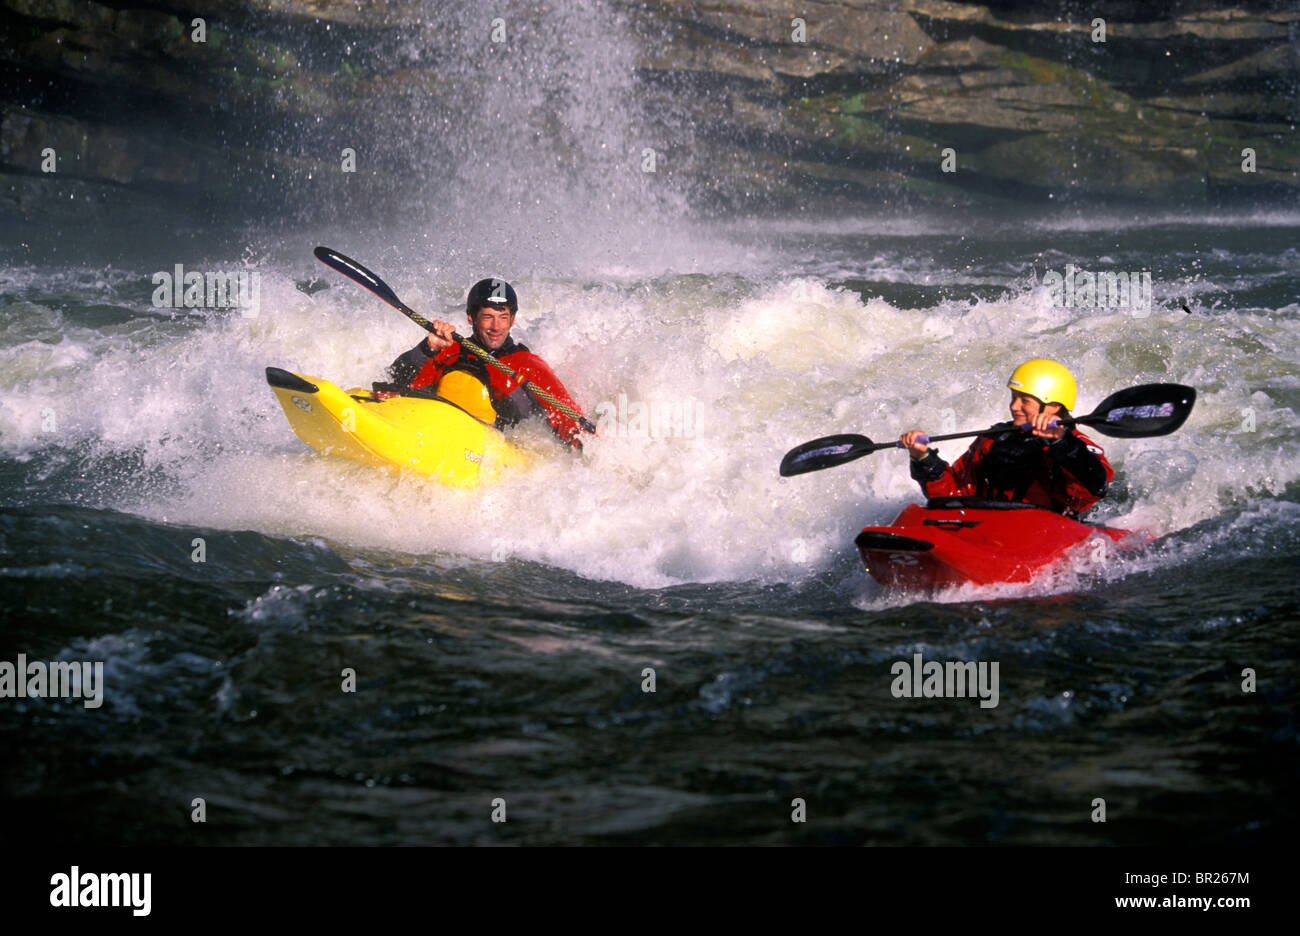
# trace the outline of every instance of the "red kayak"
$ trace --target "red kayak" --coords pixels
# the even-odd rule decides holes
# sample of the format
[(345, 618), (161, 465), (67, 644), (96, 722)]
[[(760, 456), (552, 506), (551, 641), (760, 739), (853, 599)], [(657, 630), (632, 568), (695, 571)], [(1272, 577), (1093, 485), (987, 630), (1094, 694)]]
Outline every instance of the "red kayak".
[(929, 500), (925, 506), (909, 505), (889, 527), (866, 527), (855, 540), (870, 575), (883, 585), (908, 590), (925, 590), (961, 584), (1026, 583), (1062, 558), (1069, 550), (1094, 537), (1106, 537), (1117, 543), (1131, 537), (1134, 546), (1148, 538), (1119, 529), (1087, 525), (1033, 505), (976, 498), (947, 497)]

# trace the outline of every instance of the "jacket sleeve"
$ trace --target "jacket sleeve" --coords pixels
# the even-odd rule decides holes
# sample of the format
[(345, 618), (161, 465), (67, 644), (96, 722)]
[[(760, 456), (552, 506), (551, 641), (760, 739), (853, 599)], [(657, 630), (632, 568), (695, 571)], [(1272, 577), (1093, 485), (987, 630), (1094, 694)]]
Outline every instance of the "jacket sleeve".
[[(581, 427), (574, 419), (561, 413), (550, 404), (539, 400), (534, 404), (530, 395), (517, 381), (507, 379), (503, 381), (504, 396), (519, 414), (524, 415), (535, 405), (540, 405), (553, 430), (560, 439), (575, 448), (581, 449)], [(539, 357), (527, 351), (514, 353), (505, 360), (519, 376), (552, 395), (574, 411), (581, 413), (581, 409), (549, 366)], [(520, 394), (528, 395), (529, 400), (513, 400)]]
[(433, 357), (426, 340), (422, 339), (416, 347), (400, 355), (388, 368), (388, 374), (391, 382), (405, 387), (409, 387), (423, 368)]
[(976, 494), (975, 468), (983, 454), (983, 449), (988, 441), (985, 437), (977, 437), (965, 453), (952, 465), (939, 458), (937, 449), (931, 449), (924, 458), (912, 460), (910, 467), (911, 477), (919, 483), (924, 494), (929, 498), (952, 496), (972, 496)]
[(1046, 450), (1059, 470), (1054, 497), (1065, 504), (1068, 510), (1077, 514), (1086, 511), (1105, 495), (1114, 473), (1102, 449), (1084, 435), (1071, 431), (1059, 440), (1049, 445)]

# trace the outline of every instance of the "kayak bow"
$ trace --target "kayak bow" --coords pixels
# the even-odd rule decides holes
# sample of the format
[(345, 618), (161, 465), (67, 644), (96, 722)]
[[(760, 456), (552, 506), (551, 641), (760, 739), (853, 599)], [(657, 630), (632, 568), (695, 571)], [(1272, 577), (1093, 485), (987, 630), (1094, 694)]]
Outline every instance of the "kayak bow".
[(374, 465), (411, 469), (453, 487), (467, 488), (497, 480), (506, 469), (526, 463), (524, 456), (495, 427), (474, 417), (455, 403), (431, 393), (381, 396), (357, 387), (345, 392), (330, 382), (268, 366), (266, 376), (297, 436), (315, 450)]
[(1089, 540), (1137, 546), (1147, 542), (1148, 536), (1119, 529), (1084, 524), (1051, 511), (1027, 504), (971, 498), (948, 497), (906, 507), (889, 527), (865, 527), (855, 540), (869, 574), (884, 586), (905, 590), (926, 590), (963, 584), (1026, 583), (1054, 565), (1076, 546)]

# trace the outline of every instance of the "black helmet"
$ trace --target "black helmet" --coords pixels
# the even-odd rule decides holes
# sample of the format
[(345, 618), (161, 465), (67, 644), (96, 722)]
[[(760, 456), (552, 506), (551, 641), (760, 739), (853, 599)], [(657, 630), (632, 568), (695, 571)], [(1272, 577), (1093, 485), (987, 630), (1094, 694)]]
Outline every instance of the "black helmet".
[(487, 304), (497, 305), (506, 305), (513, 316), (517, 312), (518, 308), (517, 296), (510, 284), (503, 280), (492, 278), (481, 280), (474, 285), (469, 292), (467, 299), (466, 309), (468, 313), (474, 313)]

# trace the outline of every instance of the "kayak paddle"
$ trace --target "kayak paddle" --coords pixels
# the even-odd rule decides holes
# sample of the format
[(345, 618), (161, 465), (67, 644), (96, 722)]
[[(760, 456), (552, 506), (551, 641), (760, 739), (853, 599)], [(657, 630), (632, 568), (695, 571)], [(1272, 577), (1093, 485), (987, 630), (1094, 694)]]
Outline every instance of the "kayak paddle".
[[(1105, 435), (1122, 438), (1140, 438), (1160, 436), (1175, 432), (1190, 415), (1197, 393), (1192, 387), (1176, 384), (1147, 384), (1119, 391), (1108, 397), (1090, 414), (1063, 420), (1067, 426), (1086, 425)], [(876, 443), (861, 434), (839, 434), (812, 440), (789, 451), (780, 462), (779, 474), (786, 477), (837, 466), (877, 451), (903, 447), (899, 441)], [(972, 437), (1007, 431), (1016, 425), (1011, 422), (1004, 422), (983, 430), (932, 436), (920, 436), (918, 441), (925, 443)]]
[[(334, 250), (318, 245), (313, 252), (315, 257), (323, 263), (360, 284), (428, 331), (434, 332), (432, 323), (403, 303), (390, 286), (366, 267)], [(453, 331), (453, 338), (467, 350), (510, 378), (520, 381), (521, 386), (536, 397), (550, 404), (560, 412), (578, 422), (582, 428), (593, 434), (597, 431), (593, 423), (546, 391), (527, 380), (522, 378), (512, 369), (473, 342)]]

